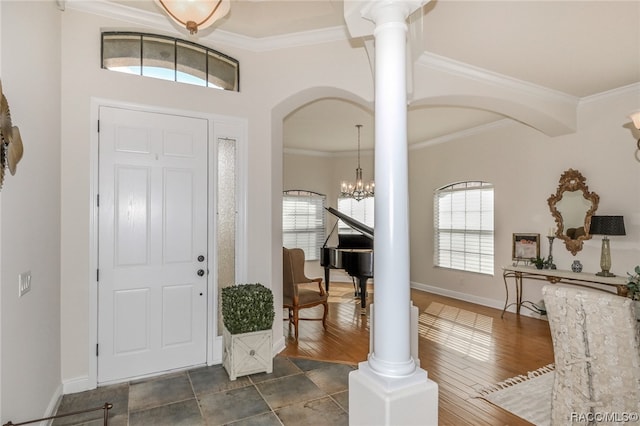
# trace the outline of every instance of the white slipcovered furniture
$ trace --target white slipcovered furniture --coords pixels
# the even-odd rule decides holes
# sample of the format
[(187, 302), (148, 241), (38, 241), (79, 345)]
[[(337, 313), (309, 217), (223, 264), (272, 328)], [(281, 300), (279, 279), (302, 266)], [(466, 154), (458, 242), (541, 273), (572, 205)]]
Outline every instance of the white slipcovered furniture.
[(635, 302), (631, 299), (599, 291), (553, 285), (547, 285), (542, 290), (552, 335), (556, 370), (552, 394), (551, 425), (589, 424), (606, 425), (640, 424), (636, 417), (640, 414), (640, 327), (635, 314)]

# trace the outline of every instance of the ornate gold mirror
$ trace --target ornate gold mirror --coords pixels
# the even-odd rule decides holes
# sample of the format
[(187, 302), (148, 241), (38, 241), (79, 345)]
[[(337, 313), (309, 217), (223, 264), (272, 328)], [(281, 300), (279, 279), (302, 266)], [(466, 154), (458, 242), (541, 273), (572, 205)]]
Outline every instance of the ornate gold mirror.
[(550, 196), (547, 201), (557, 225), (555, 236), (564, 241), (566, 248), (574, 255), (583, 248), (583, 241), (591, 238), (589, 232), (592, 216), (598, 208), (599, 197), (596, 193), (590, 192), (586, 183), (586, 178), (577, 170), (569, 169), (561, 175), (556, 193)]

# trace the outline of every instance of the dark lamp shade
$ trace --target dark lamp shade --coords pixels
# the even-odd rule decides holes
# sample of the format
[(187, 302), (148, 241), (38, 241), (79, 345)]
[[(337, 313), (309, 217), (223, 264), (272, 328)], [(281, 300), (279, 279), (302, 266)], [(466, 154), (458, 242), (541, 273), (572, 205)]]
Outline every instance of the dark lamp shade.
[(596, 235), (626, 235), (624, 223), (623, 216), (592, 216), (589, 234)]

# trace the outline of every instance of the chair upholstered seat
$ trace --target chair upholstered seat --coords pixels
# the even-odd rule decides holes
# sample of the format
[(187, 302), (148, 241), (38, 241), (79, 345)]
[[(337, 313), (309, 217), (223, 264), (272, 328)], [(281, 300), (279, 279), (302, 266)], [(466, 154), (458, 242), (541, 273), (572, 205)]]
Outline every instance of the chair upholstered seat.
[[(298, 305), (304, 306), (310, 304), (317, 304), (319, 299), (318, 294), (319, 296), (319, 290), (313, 290), (299, 287), (298, 288)], [(293, 305), (293, 299), (290, 297), (284, 297), (283, 300), (284, 304)], [(327, 299), (326, 298), (321, 299)]]
[[(547, 285), (542, 290), (552, 336), (556, 369), (552, 392), (551, 425), (585, 424), (583, 416), (593, 416), (597, 413), (640, 413), (640, 329), (636, 316), (633, 300), (610, 293), (551, 285)], [(618, 425), (622, 422), (605, 420), (596, 422), (599, 425)]]
[[(303, 250), (298, 248), (288, 249), (283, 247), (283, 307), (288, 309), (288, 317), (290, 324), (294, 326), (295, 339), (298, 340), (298, 324), (299, 320), (317, 320), (322, 321), (323, 326), (326, 330), (326, 320), (328, 312), (328, 295), (325, 291), (322, 285), (322, 278), (306, 278), (304, 271), (305, 258)], [(324, 309), (322, 318), (300, 318), (299, 311), (301, 309), (314, 307), (319, 305), (323, 305)], [(303, 284), (316, 283), (318, 287), (304, 286)]]

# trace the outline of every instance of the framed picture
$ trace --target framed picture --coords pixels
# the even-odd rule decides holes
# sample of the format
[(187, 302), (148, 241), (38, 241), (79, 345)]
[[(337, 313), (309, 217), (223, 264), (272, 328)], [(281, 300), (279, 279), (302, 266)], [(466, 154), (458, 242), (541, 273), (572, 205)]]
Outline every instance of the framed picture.
[(540, 233), (513, 233), (512, 252), (512, 260), (525, 260), (529, 261), (532, 258), (537, 258), (540, 254)]

